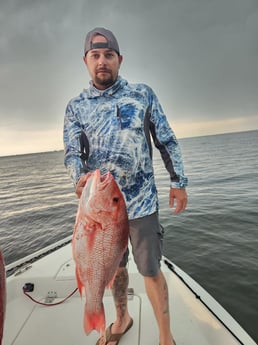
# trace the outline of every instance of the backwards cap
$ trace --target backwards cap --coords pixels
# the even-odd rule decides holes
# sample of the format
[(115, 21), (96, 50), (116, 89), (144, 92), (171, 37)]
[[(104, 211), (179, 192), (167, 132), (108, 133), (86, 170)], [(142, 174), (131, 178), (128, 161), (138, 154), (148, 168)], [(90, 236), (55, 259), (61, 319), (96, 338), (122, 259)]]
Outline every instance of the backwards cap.
[[(108, 48), (114, 50), (120, 55), (119, 46), (117, 41), (115, 37), (111, 31), (101, 27), (97, 27), (88, 33), (85, 40), (84, 51), (85, 56), (89, 50), (97, 48)], [(102, 42), (92, 43), (92, 40), (94, 36), (99, 35), (97, 34), (104, 36), (107, 40), (107, 42)]]

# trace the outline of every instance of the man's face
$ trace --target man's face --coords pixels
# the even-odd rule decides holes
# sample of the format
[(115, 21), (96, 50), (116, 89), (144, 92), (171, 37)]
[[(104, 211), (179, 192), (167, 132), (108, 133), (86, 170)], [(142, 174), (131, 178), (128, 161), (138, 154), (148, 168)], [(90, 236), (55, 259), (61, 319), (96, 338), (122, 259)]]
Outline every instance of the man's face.
[[(103, 90), (107, 88), (113, 84), (116, 80), (118, 76), (118, 72), (122, 61), (122, 56), (117, 54), (114, 50), (106, 48), (97, 48), (88, 51), (87, 55), (84, 57), (84, 61), (87, 67), (89, 73), (96, 88)], [(107, 42), (106, 37), (99, 35), (95, 35), (91, 43)]]

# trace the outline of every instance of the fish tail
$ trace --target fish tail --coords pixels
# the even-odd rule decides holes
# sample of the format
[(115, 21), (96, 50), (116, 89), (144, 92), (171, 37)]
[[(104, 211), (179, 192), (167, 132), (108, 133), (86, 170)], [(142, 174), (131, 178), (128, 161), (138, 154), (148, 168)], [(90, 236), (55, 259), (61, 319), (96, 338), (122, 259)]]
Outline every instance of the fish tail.
[(84, 322), (84, 328), (85, 332), (87, 335), (93, 330), (95, 330), (99, 332), (100, 333), (104, 333), (106, 324), (105, 317), (105, 315), (103, 303), (102, 303), (99, 311), (91, 312), (90, 313), (86, 310), (86, 306), (85, 305)]

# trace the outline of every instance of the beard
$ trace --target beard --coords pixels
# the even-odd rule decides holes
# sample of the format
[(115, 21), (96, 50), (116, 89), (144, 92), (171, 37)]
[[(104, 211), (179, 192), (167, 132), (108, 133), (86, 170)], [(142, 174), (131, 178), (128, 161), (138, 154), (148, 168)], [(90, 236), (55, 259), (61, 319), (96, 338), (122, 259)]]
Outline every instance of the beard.
[(107, 86), (106, 87), (110, 86), (114, 83), (114, 79), (110, 76), (109, 78), (100, 78), (96, 77), (95, 82), (96, 80), (96, 84), (103, 86)]
[(95, 77), (95, 83), (96, 85), (100, 85), (106, 88), (110, 86), (115, 82), (116, 78), (114, 78), (114, 77), (110, 71), (104, 71), (106, 72), (105, 74), (97, 73)]

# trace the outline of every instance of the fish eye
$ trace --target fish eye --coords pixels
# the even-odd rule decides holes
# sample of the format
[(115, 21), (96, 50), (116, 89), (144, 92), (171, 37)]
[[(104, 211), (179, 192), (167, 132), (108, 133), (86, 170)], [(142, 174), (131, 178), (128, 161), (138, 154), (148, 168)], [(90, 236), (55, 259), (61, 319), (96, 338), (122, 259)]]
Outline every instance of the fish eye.
[(113, 200), (113, 202), (118, 203), (119, 199), (119, 197), (114, 197)]

